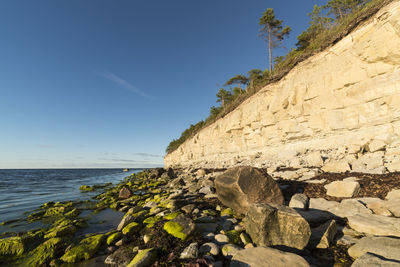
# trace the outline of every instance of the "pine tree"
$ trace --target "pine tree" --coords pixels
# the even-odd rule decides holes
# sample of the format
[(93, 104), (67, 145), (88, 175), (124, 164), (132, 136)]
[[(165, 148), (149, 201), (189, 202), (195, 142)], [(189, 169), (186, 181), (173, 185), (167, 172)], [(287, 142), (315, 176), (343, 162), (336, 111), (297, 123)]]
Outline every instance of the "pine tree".
[(291, 30), (291, 28), (287, 26), (283, 28), (282, 23), (284, 22), (275, 18), (274, 10), (272, 8), (268, 8), (263, 14), (263, 15), (259, 20), (259, 25), (263, 27), (260, 30), (260, 35), (265, 38), (268, 44), (269, 66), (269, 71), (272, 72), (272, 54), (271, 49), (278, 47), (281, 43), (285, 36), (289, 34)]

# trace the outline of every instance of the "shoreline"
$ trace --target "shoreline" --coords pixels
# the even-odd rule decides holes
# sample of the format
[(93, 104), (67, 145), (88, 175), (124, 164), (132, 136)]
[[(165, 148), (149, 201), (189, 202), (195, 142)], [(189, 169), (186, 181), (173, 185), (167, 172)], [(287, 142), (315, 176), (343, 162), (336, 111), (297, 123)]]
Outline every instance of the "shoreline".
[[(0, 263), (9, 264), (60, 266), (67, 263), (80, 264), (79, 266), (89, 266), (95, 262), (95, 266), (114, 266), (110, 263), (126, 260), (127, 264), (137, 256), (149, 258), (150, 262), (162, 266), (175, 266), (199, 264), (198, 266), (229, 266), (233, 255), (246, 248), (257, 247), (252, 241), (244, 226), (243, 220), (245, 216), (237, 213), (221, 203), (215, 191), (215, 178), (222, 173), (221, 168), (217, 171), (200, 169), (194, 170), (177, 170), (156, 168), (130, 175), (116, 185), (82, 186), (85, 191), (98, 190), (94, 201), (46, 203), (37, 211), (27, 217), (34, 221), (46, 221), (52, 226), (32, 232), (20, 233), (6, 239), (13, 241), (8, 245), (8, 255), (3, 248), (0, 252)], [(337, 205), (337, 210), (329, 209), (330, 219), (336, 219), (337, 231), (328, 248), (308, 248), (296, 253), (315, 266), (332, 266), (339, 263), (343, 266), (350, 266), (353, 262), (347, 251), (359, 239), (366, 235), (355, 231), (358, 236), (350, 238), (348, 220), (340, 207), (341, 203), (348, 203), (356, 198), (328, 196), (324, 190), (325, 186), (336, 181), (341, 181), (349, 177), (355, 177), (361, 186), (356, 199), (367, 199), (375, 196), (384, 201), (386, 195), (395, 187), (400, 188), (400, 173), (392, 173), (388, 175), (376, 175), (356, 173), (322, 173), (312, 179), (325, 182), (315, 183), (279, 179), (275, 180), (282, 192), (287, 206), (295, 194), (301, 193), (309, 197), (311, 205), (322, 197), (328, 203)], [(87, 235), (75, 234), (87, 228), (86, 221), (79, 216), (86, 211), (100, 212), (109, 209), (123, 213), (118, 225), (108, 231), (98, 232)], [(305, 218), (312, 213), (314, 217), (309, 223), (314, 228), (317, 224), (315, 218), (321, 219), (320, 214), (314, 213), (315, 203), (313, 209), (297, 210)], [(52, 251), (49, 255), (43, 255), (44, 251)], [(352, 209), (351, 203), (343, 208)], [(2, 235), (0, 242), (7, 243)], [(322, 204), (317, 209), (323, 211)]]

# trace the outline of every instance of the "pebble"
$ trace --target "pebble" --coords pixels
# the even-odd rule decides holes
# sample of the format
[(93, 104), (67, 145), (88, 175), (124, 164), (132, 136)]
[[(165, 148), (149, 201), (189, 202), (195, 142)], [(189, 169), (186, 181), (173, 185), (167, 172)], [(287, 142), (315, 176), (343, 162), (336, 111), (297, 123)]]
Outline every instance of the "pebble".
[(198, 257), (199, 250), (198, 249), (198, 244), (196, 243), (191, 243), (189, 246), (184, 249), (180, 256), (180, 259), (193, 259)]
[(229, 240), (228, 236), (227, 236), (223, 234), (216, 234), (214, 238), (217, 243), (220, 244), (226, 244), (230, 241)]
[(242, 248), (236, 245), (232, 244), (227, 244), (222, 247), (222, 253), (226, 258), (231, 259), (238, 251), (242, 250)]
[(209, 241), (214, 240), (215, 236), (214, 233), (210, 233), (204, 232), (206, 233), (202, 233), (204, 234), (202, 235), (204, 239), (209, 240)]
[(218, 245), (214, 243), (210, 242), (202, 245), (199, 249), (199, 253), (202, 254), (210, 253), (212, 255), (216, 256), (220, 253), (220, 249)]

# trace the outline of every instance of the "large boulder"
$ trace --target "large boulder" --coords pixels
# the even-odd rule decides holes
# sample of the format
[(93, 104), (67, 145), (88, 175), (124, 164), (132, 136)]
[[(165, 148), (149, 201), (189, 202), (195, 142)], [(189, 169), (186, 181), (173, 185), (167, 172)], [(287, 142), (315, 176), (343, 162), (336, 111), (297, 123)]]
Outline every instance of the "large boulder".
[(260, 204), (255, 204), (251, 205), (245, 218), (244, 221), (246, 232), (249, 233), (253, 241), (259, 246), (280, 246), (289, 247), (301, 250), (308, 244), (311, 234), (310, 226), (304, 218), (292, 208), (286, 206), (273, 204), (267, 204), (264, 203)]
[(284, 204), (284, 197), (278, 185), (271, 176), (256, 168), (248, 167), (235, 167), (226, 171), (215, 179), (215, 185), (218, 197), (221, 202), (227, 206), (232, 208), (239, 213), (246, 214), (247, 211), (250, 205), (254, 203), (261, 203)]
[(256, 267), (269, 267), (290, 266), (294, 266), (305, 267), (310, 266), (305, 259), (300, 256), (293, 253), (284, 252), (276, 249), (265, 247), (258, 247), (254, 248), (249, 248), (238, 252), (234, 255), (230, 264), (230, 267), (249, 267), (247, 266)]

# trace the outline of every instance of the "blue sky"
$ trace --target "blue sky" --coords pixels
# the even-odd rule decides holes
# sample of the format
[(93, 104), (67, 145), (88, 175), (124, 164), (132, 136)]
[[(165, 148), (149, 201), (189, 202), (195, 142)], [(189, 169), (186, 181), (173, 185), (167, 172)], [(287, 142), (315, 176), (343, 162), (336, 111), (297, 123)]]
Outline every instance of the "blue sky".
[[(266, 8), (274, 7), (277, 18), (284, 20), (284, 24), (292, 27), (291, 36), (284, 43), (287, 48), (294, 47), (297, 35), (307, 27), (309, 19), (306, 14), (311, 11), (314, 4), (324, 5), (325, 1), (297, 0), (276, 1), (268, 0), (201, 0), (155, 0), (151, 1), (137, 0), (84, 0), (5, 0), (0, 2), (0, 168), (149, 167), (162, 165), (165, 148), (172, 139), (179, 137), (181, 132), (189, 126), (208, 116), (210, 106), (215, 105), (217, 88), (231, 77), (254, 68), (265, 69), (267, 65), (266, 44), (258, 35), (258, 19)], [(286, 53), (284, 49), (278, 49), (275, 54)]]

